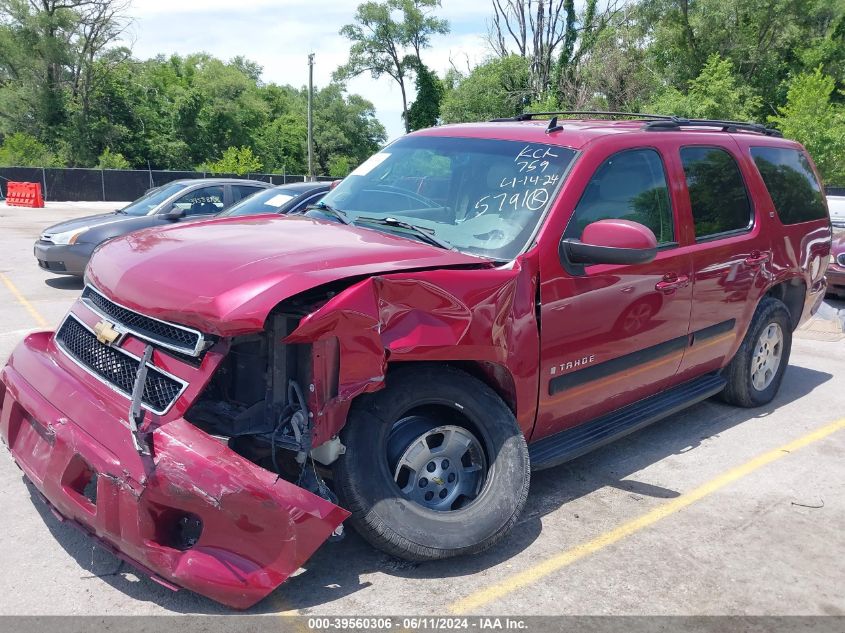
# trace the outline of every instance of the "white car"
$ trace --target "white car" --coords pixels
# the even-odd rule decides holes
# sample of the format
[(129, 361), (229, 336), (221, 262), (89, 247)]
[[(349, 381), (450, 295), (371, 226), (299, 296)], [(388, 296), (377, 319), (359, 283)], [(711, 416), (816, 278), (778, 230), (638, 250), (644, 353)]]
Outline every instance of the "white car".
[(845, 228), (845, 196), (838, 196), (828, 195), (827, 199), (832, 226), (841, 228)]

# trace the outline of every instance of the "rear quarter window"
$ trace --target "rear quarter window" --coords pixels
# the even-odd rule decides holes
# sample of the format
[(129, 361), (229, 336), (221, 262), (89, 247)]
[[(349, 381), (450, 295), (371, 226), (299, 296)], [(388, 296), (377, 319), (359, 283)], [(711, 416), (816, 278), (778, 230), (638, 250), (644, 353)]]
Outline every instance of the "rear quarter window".
[(793, 148), (770, 147), (751, 147), (751, 154), (773, 201), (782, 224), (794, 224), (828, 218), (821, 187), (811, 167), (807, 156), (802, 152)]
[(694, 223), (696, 239), (704, 239), (747, 230), (752, 226), (753, 212), (748, 193), (739, 167), (731, 154), (721, 148), (708, 146), (688, 146), (681, 149), (680, 153), (687, 184)]

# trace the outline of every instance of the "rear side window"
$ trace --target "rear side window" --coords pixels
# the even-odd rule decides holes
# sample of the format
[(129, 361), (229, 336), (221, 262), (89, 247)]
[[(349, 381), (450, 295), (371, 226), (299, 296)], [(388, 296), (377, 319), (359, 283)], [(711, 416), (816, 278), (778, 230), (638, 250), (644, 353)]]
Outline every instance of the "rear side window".
[(263, 190), (262, 188), (248, 185), (232, 185), (233, 203), (237, 202), (252, 195), (253, 194)]
[(686, 180), (697, 239), (749, 229), (752, 223), (752, 208), (747, 190), (737, 162), (727, 151), (715, 147), (689, 146), (681, 149), (680, 153)]
[(608, 159), (596, 170), (578, 204), (566, 232), (567, 237), (580, 238), (587, 224), (604, 219), (623, 219), (641, 223), (653, 231), (659, 244), (674, 242), (674, 225), (666, 178), (661, 158), (656, 151), (649, 149), (638, 149), (621, 152)]
[(821, 188), (810, 165), (808, 158), (804, 153), (792, 148), (766, 147), (751, 147), (751, 154), (759, 170), (783, 224), (793, 224), (827, 218), (827, 213)]

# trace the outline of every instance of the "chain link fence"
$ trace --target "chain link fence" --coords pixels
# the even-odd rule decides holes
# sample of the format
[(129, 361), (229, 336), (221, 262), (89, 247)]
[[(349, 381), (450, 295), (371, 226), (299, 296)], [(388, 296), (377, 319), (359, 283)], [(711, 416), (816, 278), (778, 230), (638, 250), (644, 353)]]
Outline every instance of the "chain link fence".
[[(220, 177), (258, 180), (276, 185), (306, 181), (306, 175), (254, 173), (241, 176), (233, 174), (214, 174), (206, 172), (157, 170), (106, 170), (77, 168), (0, 167), (0, 198), (5, 198), (7, 181), (41, 183), (44, 199), (56, 201), (133, 201), (152, 188), (166, 184), (175, 180)], [(826, 186), (826, 194), (832, 196), (845, 196), (845, 187)], [(318, 181), (330, 181), (335, 179), (327, 176), (317, 176)]]
[[(133, 201), (150, 189), (176, 180), (220, 177), (258, 180), (276, 185), (306, 181), (306, 175), (276, 174), (265, 174), (259, 173), (240, 176), (233, 174), (216, 174), (192, 171), (146, 170), (109, 170), (72, 168), (0, 167), (0, 197), (5, 197), (7, 181), (41, 183), (44, 200), (61, 201)], [(331, 181), (332, 177), (318, 176), (316, 180)]]

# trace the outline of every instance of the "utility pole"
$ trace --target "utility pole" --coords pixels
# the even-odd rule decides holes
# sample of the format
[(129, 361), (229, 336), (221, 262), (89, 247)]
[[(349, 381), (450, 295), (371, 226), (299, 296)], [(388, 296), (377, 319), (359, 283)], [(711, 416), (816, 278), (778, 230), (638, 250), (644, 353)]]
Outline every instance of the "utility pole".
[(313, 130), (312, 111), (313, 89), (313, 77), (314, 53), (308, 54), (309, 76), (308, 92), (307, 107), (307, 136), (308, 158), (308, 181), (315, 181), (313, 163)]

